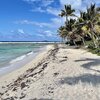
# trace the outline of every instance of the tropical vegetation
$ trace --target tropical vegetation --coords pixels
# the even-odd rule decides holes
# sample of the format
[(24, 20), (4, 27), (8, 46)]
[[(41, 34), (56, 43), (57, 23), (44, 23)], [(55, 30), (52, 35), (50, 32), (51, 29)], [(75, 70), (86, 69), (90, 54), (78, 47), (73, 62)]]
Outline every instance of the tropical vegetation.
[(60, 11), (62, 12), (58, 15), (61, 17), (65, 17), (66, 21), (65, 19), (65, 23), (64, 25), (59, 27), (58, 32), (59, 36), (64, 40), (65, 43), (67, 39), (67, 43), (73, 43), (75, 45), (79, 45), (76, 43), (80, 43), (80, 45), (87, 47), (91, 50), (95, 50), (92, 52), (100, 54), (100, 7), (96, 7), (96, 5), (94, 4), (92, 4), (88, 7), (87, 7), (86, 11), (79, 11), (80, 15), (78, 16), (75, 15), (75, 9), (72, 8), (71, 5), (65, 5), (63, 10)]

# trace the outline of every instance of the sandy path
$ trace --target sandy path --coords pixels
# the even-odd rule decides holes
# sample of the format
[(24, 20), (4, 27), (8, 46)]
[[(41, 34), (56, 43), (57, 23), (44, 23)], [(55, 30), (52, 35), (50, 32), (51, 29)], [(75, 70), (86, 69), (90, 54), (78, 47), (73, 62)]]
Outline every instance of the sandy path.
[[(63, 46), (59, 45), (59, 47), (51, 47), (43, 53), (38, 56), (38, 57), (23, 68), (6, 76), (1, 78), (0, 81), (0, 94), (2, 99), (1, 100), (45, 100), (100, 100), (100, 57), (80, 49), (69, 49)], [(19, 71), (19, 75), (18, 73)], [(6, 83), (5, 81), (6, 79)]]

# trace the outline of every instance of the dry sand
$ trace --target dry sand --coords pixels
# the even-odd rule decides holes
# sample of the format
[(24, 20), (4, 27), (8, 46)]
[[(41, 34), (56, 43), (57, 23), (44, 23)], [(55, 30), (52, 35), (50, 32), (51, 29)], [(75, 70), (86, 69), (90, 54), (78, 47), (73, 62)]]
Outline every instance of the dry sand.
[(67, 47), (63, 45), (59, 45), (57, 46), (47, 46), (47, 49), (43, 52), (38, 55), (35, 59), (23, 67), (15, 71), (0, 78), (0, 100), (100, 100), (100, 56), (95, 55), (88, 52), (84, 50), (80, 49), (72, 49)]

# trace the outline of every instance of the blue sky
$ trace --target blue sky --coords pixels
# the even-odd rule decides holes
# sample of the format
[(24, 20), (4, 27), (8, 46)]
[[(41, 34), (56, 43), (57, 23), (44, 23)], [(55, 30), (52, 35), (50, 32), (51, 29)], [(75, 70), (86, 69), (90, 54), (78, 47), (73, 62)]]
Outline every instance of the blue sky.
[(61, 18), (57, 15), (59, 14), (61, 9), (63, 9), (63, 5), (66, 4), (72, 4), (72, 7), (76, 9), (76, 13), (78, 16), (79, 12), (78, 14), (79, 9), (83, 10), (84, 11), (89, 4), (92, 3), (96, 3), (96, 6), (100, 6), (100, 1), (98, 0), (0, 0), (0, 41), (39, 41), (46, 40), (53, 41), (60, 40), (60, 39), (57, 35), (57, 28), (62, 25), (63, 25), (65, 19), (63, 18)]

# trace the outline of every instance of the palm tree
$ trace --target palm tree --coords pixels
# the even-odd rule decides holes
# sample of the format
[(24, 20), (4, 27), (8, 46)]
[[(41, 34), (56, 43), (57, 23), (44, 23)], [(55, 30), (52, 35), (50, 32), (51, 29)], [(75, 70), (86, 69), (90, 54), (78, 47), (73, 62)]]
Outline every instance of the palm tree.
[(61, 14), (60, 12), (59, 16), (67, 18), (66, 19), (65, 25), (66, 24), (67, 26), (68, 22), (68, 17), (71, 16), (76, 16), (73, 14), (75, 11), (76, 10), (72, 9), (71, 5), (65, 5), (64, 8), (64, 10), (61, 10)]
[(59, 35), (58, 33), (58, 35), (64, 39), (64, 40), (69, 37), (71, 40), (71, 33), (74, 27), (73, 28), (75, 20), (74, 19), (70, 19), (69, 21), (68, 19), (68, 24), (65, 26), (61, 26), (58, 30)]
[(85, 33), (83, 31), (81, 26), (76, 26), (73, 32), (75, 35), (76, 33), (77, 38), (81, 38), (80, 39), (83, 43), (85, 46), (85, 41), (84, 36), (85, 38)]
[(97, 43), (98, 44), (97, 38), (98, 40), (97, 32), (96, 34), (95, 27), (93, 27), (97, 24), (98, 18), (98, 12), (95, 6), (95, 4), (91, 4), (91, 5), (88, 9), (87, 7), (87, 12), (80, 12), (80, 18), (78, 19), (79, 21), (78, 25), (82, 27), (80, 28), (82, 29), (84, 33), (89, 34), (89, 35), (93, 41), (94, 44), (96, 48), (98, 47)]
[(91, 4), (90, 7), (88, 7), (86, 12), (84, 12), (80, 11), (80, 17), (77, 17), (77, 20), (72, 19), (68, 19), (69, 16), (76, 16), (73, 13), (76, 11), (70, 7), (72, 6), (70, 5), (65, 5), (64, 10), (61, 10), (61, 14), (58, 14), (62, 17), (66, 17), (65, 25), (64, 26), (59, 28), (59, 32), (58, 30), (60, 36), (63, 38), (69, 37), (70, 39), (74, 41), (75, 39), (80, 38), (81, 38), (81, 41), (82, 39), (84, 45), (85, 45), (85, 41), (84, 37), (88, 35), (92, 40), (94, 44), (95, 48), (99, 47), (100, 43), (99, 45), (100, 39), (100, 7), (96, 7), (95, 4)]
[(95, 25), (97, 25), (97, 22), (99, 17), (98, 17), (100, 14), (98, 14), (98, 12), (95, 6), (95, 4), (91, 4), (91, 5), (87, 10), (87, 18), (85, 26), (86, 24), (89, 31), (90, 29), (90, 34), (92, 35), (90, 35), (93, 41), (96, 48), (98, 47), (98, 37), (96, 32)]
[(57, 30), (59, 36), (64, 40), (66, 39), (68, 32), (65, 27), (66, 26), (62, 26), (58, 28), (60, 29)]
[(75, 41), (74, 41), (76, 38), (76, 34), (72, 34), (75, 32), (73, 32), (74, 28), (74, 25), (76, 20), (75, 19), (72, 19), (68, 20), (68, 22), (66, 26), (65, 26), (63, 31), (65, 35), (66, 38), (71, 40), (71, 42), (72, 40), (75, 45)]

